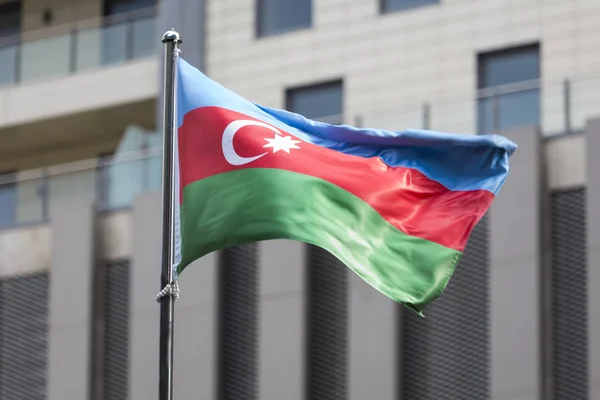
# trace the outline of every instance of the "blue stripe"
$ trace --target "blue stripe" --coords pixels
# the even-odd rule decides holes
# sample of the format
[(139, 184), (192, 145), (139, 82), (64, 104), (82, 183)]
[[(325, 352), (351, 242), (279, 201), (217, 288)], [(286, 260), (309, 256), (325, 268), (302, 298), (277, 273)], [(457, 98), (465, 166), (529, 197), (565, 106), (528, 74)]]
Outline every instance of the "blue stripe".
[(497, 135), (470, 135), (450, 134), (420, 130), (408, 130), (397, 132), (374, 129), (357, 128), (346, 125), (332, 125), (307, 119), (300, 115), (286, 111), (257, 105), (229, 90), (207, 77), (183, 59), (179, 59), (178, 78), (178, 126), (182, 126), (184, 115), (197, 108), (211, 106), (226, 108), (266, 122), (305, 141), (347, 154), (364, 157), (379, 157), (390, 167), (404, 167), (417, 169), (430, 179), (435, 180), (451, 190), (487, 190), (495, 194), (499, 191), (509, 171), (509, 158), (516, 149), (516, 144), (504, 137)]

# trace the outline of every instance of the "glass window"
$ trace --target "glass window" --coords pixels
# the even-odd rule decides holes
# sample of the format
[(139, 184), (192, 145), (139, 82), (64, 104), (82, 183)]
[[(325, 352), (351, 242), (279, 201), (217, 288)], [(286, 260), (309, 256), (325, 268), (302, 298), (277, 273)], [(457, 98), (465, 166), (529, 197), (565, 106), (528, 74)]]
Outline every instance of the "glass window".
[(1, 182), (12, 181), (9, 183), (0, 183), (0, 229), (14, 226), (16, 217), (16, 184), (14, 183), (15, 173), (0, 173)]
[(309, 28), (312, 24), (312, 0), (256, 0), (256, 14), (257, 36), (266, 36), (305, 28)]
[(10, 84), (15, 82), (17, 78), (17, 66), (18, 44), (13, 44), (11, 45), (0, 45), (0, 86), (7, 84)]
[(537, 45), (482, 54), (479, 57), (479, 77), (478, 81), (479, 88), (488, 88), (508, 84), (539, 79), (540, 75), (540, 71), (539, 50)]
[[(152, 7), (156, 6), (157, 0), (105, 0), (104, 7), (105, 19), (102, 31), (101, 52), (101, 61), (103, 65), (112, 65), (119, 64), (131, 59), (137, 59), (154, 55), (158, 47), (155, 37), (156, 23), (155, 11)], [(122, 13), (135, 13), (124, 15)]]
[(440, 0), (380, 0), (380, 7), (382, 13), (386, 13), (424, 6), (438, 3)]
[[(482, 54), (478, 58), (478, 89), (485, 89), (478, 98), (478, 132), (482, 134), (488, 134), (530, 125), (538, 125), (540, 121), (540, 90), (537, 85), (540, 75), (539, 45), (522, 47)], [(494, 93), (494, 89), (503, 85), (525, 83), (530, 83), (522, 89), (516, 87), (502, 92)]]
[(342, 81), (335, 81), (297, 88), (288, 89), (286, 95), (286, 108), (291, 111), (302, 115), (311, 119), (319, 119), (331, 123), (337, 124), (342, 122), (343, 106), (343, 85)]
[(113, 65), (125, 62), (128, 58), (128, 40), (123, 40), (123, 38), (129, 39), (128, 32), (128, 22), (122, 22), (105, 26), (102, 31), (102, 51), (101, 53), (102, 65)]
[(20, 1), (11, 1), (7, 3), (0, 4), (0, 38), (7, 36), (17, 35), (20, 33), (21, 21), (21, 5)]
[(129, 12), (136, 10), (141, 9), (152, 7), (156, 5), (157, 0), (104, 0), (104, 15), (111, 15)]

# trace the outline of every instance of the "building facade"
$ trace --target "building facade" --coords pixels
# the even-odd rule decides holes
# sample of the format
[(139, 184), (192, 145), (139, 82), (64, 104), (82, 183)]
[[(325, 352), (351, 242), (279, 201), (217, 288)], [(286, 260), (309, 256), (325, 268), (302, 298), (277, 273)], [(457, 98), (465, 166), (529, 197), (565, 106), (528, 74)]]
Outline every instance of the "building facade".
[(600, 7), (596, 0), (160, 0), (0, 0), (0, 400), (157, 399), (159, 308), (153, 297), (160, 289), (160, 141), (162, 61), (161, 34), (172, 27), (181, 32), (183, 57), (219, 82), (251, 100), (331, 122), (390, 129), (421, 128), (469, 134), (500, 132), (518, 143), (509, 178), (490, 211), (476, 227), (463, 258), (445, 293), (420, 318), (379, 294), (321, 249), (290, 241), (260, 242), (209, 255), (187, 268), (180, 281), (181, 297), (176, 306), (175, 343), (175, 399), (387, 399), (600, 400), (600, 297), (593, 289), (600, 281), (600, 214), (593, 205), (600, 200), (600, 163), (594, 152), (600, 148), (600, 36), (596, 28)]

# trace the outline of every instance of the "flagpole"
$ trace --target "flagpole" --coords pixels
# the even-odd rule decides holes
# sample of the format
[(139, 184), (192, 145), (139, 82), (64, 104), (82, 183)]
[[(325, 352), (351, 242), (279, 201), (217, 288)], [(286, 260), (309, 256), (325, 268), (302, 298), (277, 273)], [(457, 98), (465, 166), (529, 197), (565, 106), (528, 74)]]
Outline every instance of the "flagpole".
[(162, 216), (162, 249), (161, 272), (161, 292), (157, 298), (160, 303), (159, 384), (159, 400), (173, 400), (173, 360), (174, 308), (177, 292), (176, 283), (173, 276), (174, 252), (174, 201), (175, 197), (174, 174), (175, 151), (174, 142), (176, 90), (176, 65), (178, 54), (178, 46), (181, 42), (178, 32), (171, 30), (164, 33), (161, 40), (165, 44), (164, 61), (164, 94), (163, 133)]

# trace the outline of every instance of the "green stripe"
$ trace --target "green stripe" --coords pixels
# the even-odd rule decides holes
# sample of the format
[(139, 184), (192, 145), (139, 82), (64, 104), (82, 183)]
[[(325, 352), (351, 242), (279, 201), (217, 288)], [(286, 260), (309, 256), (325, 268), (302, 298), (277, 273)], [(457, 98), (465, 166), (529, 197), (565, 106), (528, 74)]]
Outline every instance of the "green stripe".
[(313, 244), (328, 250), (372, 286), (387, 296), (419, 312), (423, 307), (441, 294), (463, 253), (426, 240), (407, 235), (390, 224), (365, 202), (347, 191), (322, 179), (278, 169), (244, 169), (212, 176), (188, 185), (184, 188), (181, 210), (182, 256), (179, 272), (196, 259), (213, 251), (250, 242), (273, 239), (291, 239)]

